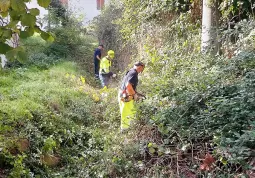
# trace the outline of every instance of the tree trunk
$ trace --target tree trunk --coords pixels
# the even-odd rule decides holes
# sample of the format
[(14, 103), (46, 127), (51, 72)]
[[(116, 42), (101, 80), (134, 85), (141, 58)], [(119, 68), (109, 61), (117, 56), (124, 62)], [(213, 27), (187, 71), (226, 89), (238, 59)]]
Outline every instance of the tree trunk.
[(202, 30), (201, 47), (201, 51), (204, 53), (208, 52), (214, 55), (218, 53), (220, 53), (221, 44), (220, 43), (218, 30), (219, 24), (220, 13), (218, 9), (219, 5), (219, 1), (217, 0), (214, 1), (210, 0), (203, 0), (203, 4), (202, 21)]
[(212, 7), (211, 0), (203, 0), (202, 20), (202, 32), (201, 47), (201, 51), (204, 52), (208, 52), (208, 50), (210, 50), (212, 46), (212, 27)]
[(5, 55), (0, 54), (2, 55), (0, 55), (1, 61), (1, 67), (4, 68), (6, 64), (7, 60), (5, 56)]

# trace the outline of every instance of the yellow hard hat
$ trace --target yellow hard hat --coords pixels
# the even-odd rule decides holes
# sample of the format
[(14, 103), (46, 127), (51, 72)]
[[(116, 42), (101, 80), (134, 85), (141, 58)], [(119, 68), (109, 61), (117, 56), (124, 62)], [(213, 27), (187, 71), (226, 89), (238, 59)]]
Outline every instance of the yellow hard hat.
[(115, 54), (113, 50), (109, 50), (107, 53), (111, 58), (115, 58), (114, 57)]

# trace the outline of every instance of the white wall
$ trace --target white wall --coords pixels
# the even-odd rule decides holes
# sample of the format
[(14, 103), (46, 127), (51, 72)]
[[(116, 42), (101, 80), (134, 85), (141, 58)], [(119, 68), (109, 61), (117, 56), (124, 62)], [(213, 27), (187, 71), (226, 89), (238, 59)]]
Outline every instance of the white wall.
[[(84, 23), (86, 24), (96, 16), (100, 14), (101, 11), (99, 10), (97, 10), (97, 0), (69, 0), (69, 7), (73, 10), (74, 10), (79, 14), (81, 14), (85, 16)], [(105, 3), (107, 3), (111, 0), (105, 0)]]
[[(69, 0), (69, 8), (73, 11), (74, 11), (78, 14), (82, 15), (85, 17), (84, 22), (85, 24), (89, 22), (88, 21), (92, 20), (95, 16), (99, 15), (101, 11), (99, 10), (97, 10), (97, 0)], [(27, 6), (30, 8), (38, 8), (40, 11), (40, 18), (43, 18), (48, 12), (48, 11), (41, 7), (37, 4), (37, 0), (33, 0), (29, 3), (27, 3)], [(111, 0), (105, 0), (105, 3), (107, 3)]]

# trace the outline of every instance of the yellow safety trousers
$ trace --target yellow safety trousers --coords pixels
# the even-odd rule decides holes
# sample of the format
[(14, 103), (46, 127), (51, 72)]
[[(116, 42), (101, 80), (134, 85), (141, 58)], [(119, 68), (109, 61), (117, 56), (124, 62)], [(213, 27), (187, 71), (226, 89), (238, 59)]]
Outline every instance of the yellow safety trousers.
[(123, 130), (128, 129), (131, 123), (135, 118), (136, 110), (134, 104), (134, 100), (128, 101), (130, 102), (125, 102), (121, 101), (121, 98), (120, 97), (118, 98), (119, 102), (121, 117), (121, 130)]

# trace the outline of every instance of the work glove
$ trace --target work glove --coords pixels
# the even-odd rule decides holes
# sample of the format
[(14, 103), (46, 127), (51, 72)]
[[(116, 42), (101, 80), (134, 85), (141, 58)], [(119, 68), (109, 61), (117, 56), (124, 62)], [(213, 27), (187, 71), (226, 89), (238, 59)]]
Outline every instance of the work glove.
[(137, 93), (135, 93), (133, 97), (134, 100), (137, 101), (139, 100), (139, 97)]
[(109, 72), (108, 75), (108, 77), (112, 77), (113, 76), (113, 72)]
[(134, 95), (134, 99), (135, 101), (142, 100), (146, 99), (146, 96), (142, 94), (138, 93), (137, 93)]
[(142, 94), (138, 93), (136, 94), (138, 94), (138, 98), (143, 100), (146, 99), (146, 96)]

